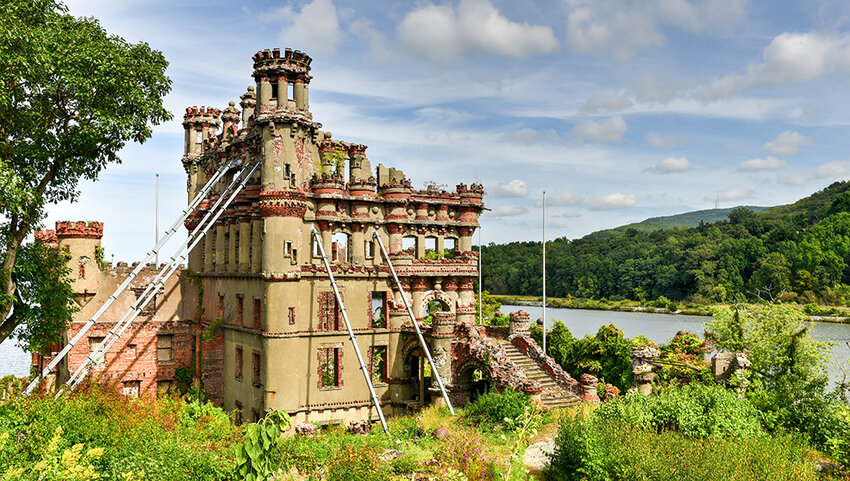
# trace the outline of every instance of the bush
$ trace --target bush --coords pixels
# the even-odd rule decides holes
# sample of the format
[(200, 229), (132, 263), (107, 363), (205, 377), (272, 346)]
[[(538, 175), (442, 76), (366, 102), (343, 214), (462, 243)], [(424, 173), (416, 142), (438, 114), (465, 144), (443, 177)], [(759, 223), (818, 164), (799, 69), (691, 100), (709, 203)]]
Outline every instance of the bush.
[(693, 438), (678, 432), (649, 430), (621, 424), (592, 416), (588, 418), (564, 419), (561, 423), (551, 464), (544, 473), (545, 479), (555, 481), (659, 481), (680, 480), (731, 481), (782, 481), (792, 480), (806, 481), (819, 479), (814, 469), (815, 453), (808, 450), (804, 441), (787, 435), (774, 437), (761, 436), (744, 440), (723, 438)]
[(514, 420), (520, 417), (531, 404), (530, 398), (527, 394), (516, 391), (509, 387), (500, 393), (492, 391), (479, 397), (466, 408), (465, 413), (468, 423), (490, 427), (497, 425), (513, 425), (509, 422), (506, 423), (505, 419)]
[(373, 447), (364, 447), (356, 448), (350, 445), (342, 445), (331, 457), (327, 465), (328, 470), (325, 479), (329, 481), (384, 481), (390, 478), (389, 466), (378, 458), (378, 454)]
[(621, 398), (606, 402), (594, 413), (600, 419), (658, 431), (667, 430), (679, 431), (687, 436), (698, 437), (734, 437), (738, 438), (764, 435), (759, 411), (748, 401), (739, 398), (732, 392), (722, 387), (714, 385), (689, 384), (681, 388), (665, 388), (658, 396), (645, 396), (638, 393), (631, 393)]

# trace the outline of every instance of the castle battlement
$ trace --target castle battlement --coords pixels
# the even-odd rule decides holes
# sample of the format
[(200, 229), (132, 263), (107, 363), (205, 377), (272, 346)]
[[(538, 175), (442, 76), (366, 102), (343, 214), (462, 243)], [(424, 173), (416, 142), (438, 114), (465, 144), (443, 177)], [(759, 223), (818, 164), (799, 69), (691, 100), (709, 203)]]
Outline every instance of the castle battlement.
[(74, 238), (91, 239), (101, 239), (103, 235), (103, 223), (94, 221), (56, 221), (55, 235), (59, 239), (70, 239)]

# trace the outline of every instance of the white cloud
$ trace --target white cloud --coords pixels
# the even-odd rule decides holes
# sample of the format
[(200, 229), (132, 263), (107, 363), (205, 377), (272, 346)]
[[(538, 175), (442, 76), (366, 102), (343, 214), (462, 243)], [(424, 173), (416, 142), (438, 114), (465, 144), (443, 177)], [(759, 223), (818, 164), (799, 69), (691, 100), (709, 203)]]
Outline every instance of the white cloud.
[(650, 171), (655, 173), (662, 174), (684, 173), (690, 171), (692, 167), (688, 159), (684, 157), (668, 157), (659, 161)]
[(847, 169), (844, 162), (832, 162), (831, 163), (823, 164), (818, 167), (815, 172), (816, 177), (821, 178), (826, 178), (843, 176), (847, 173)]
[(784, 177), (779, 180), (783, 185), (792, 186), (802, 186), (811, 181), (811, 178), (807, 176), (799, 174)]
[(607, 120), (599, 122), (587, 119), (575, 128), (574, 132), (579, 138), (593, 142), (618, 142), (622, 140), (622, 135), (627, 131), (627, 124), (621, 116), (614, 116)]
[(589, 206), (591, 210), (611, 210), (629, 208), (635, 206), (637, 203), (637, 197), (633, 194), (614, 193), (609, 195), (590, 200)]
[(661, 149), (669, 149), (679, 147), (685, 143), (685, 139), (676, 135), (665, 135), (654, 133), (647, 134), (647, 142), (650, 146)]
[(507, 205), (503, 206), (497, 206), (491, 211), (486, 213), (494, 217), (509, 217), (523, 215), (528, 213), (529, 211), (527, 207), (516, 205)]
[(341, 32), (336, 7), (331, 0), (313, 0), (312, 2), (304, 5), (300, 12), (295, 12), (289, 6), (278, 9), (267, 17), (267, 21), (275, 20), (284, 22), (288, 25), (281, 31), (281, 41), (285, 44), (312, 54), (329, 55), (335, 52), (341, 36)]
[(581, 112), (589, 114), (594, 114), (619, 111), (629, 108), (633, 105), (632, 101), (624, 97), (616, 95), (595, 95), (585, 103), (581, 110)]
[(712, 99), (728, 97), (743, 91), (761, 87), (773, 86), (806, 81), (831, 73), (842, 71), (850, 71), (850, 34), (842, 34), (811, 32), (805, 33), (787, 32), (776, 36), (764, 50), (762, 61), (750, 63), (745, 73), (734, 73), (715, 79), (702, 87), (698, 93), (703, 99)]
[(753, 190), (748, 188), (731, 188), (713, 195), (704, 197), (704, 200), (712, 202), (716, 200), (723, 201), (737, 201), (747, 199), (753, 197)]
[(804, 146), (813, 146), (814, 144), (811, 138), (805, 136), (795, 131), (784, 131), (777, 136), (775, 140), (766, 143), (763, 148), (765, 152), (776, 155), (781, 155), (788, 156), (798, 154), (799, 147)]
[(528, 194), (528, 189), (526, 183), (518, 179), (499, 183), (494, 190), (494, 195), (497, 197), (526, 197)]
[(755, 158), (746, 160), (740, 163), (737, 169), (740, 172), (750, 172), (770, 170), (781, 170), (787, 166), (787, 162), (772, 156), (769, 156), (765, 158)]
[(525, 58), (535, 54), (551, 52), (559, 48), (559, 43), (550, 27), (533, 25), (511, 21), (487, 0), (461, 0), (456, 8), (450, 5), (437, 5), (429, 3), (408, 13), (398, 26), (398, 37), (407, 48), (436, 63), (447, 63), (477, 53), (493, 54), (516, 58)]
[(660, 45), (665, 42), (664, 27), (669, 27), (690, 32), (698, 33), (713, 30), (729, 30), (745, 18), (748, 0), (648, 0), (641, 2), (590, 2), (574, 1), (567, 20), (567, 44), (575, 51), (587, 53), (597, 50), (607, 50), (617, 59), (623, 61), (630, 59), (643, 49)]
[[(569, 192), (562, 192), (558, 193), (550, 194), (546, 196), (546, 202), (547, 206), (572, 206), (580, 204), (582, 201), (582, 197)], [(542, 206), (542, 199), (537, 201), (537, 205), (538, 207)]]
[(572, 211), (565, 211), (558, 213), (554, 214), (554, 217), (565, 218), (569, 219), (572, 218), (577, 218), (582, 216), (582, 214), (578, 212)]

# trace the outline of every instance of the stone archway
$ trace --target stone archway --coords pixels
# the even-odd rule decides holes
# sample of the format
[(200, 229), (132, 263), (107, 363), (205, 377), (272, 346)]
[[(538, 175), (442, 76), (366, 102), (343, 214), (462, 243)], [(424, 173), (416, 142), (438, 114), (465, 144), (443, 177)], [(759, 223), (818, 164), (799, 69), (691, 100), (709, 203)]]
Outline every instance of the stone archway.
[(483, 362), (475, 359), (470, 359), (459, 366), (456, 370), (454, 375), (452, 393), (458, 404), (460, 406), (473, 401), (479, 396), (487, 392), (491, 385), (491, 380), (489, 379), (488, 368)]
[(455, 304), (449, 295), (443, 291), (439, 290), (430, 290), (423, 293), (421, 304), (423, 312), (419, 314), (423, 317), (428, 315), (428, 308), (433, 302), (439, 305), (438, 311), (454, 313)]

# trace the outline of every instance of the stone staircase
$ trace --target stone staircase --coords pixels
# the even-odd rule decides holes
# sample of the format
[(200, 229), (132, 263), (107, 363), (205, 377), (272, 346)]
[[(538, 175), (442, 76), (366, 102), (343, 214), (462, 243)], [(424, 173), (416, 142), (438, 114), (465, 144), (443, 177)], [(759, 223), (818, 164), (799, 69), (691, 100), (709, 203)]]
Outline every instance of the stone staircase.
[(567, 391), (562, 388), (532, 359), (524, 354), (512, 343), (506, 340), (497, 341), (504, 349), (509, 359), (524, 370), (528, 378), (539, 382), (543, 388), (541, 395), (541, 400), (547, 408), (557, 408), (572, 406), (582, 403), (581, 398), (573, 393)]

